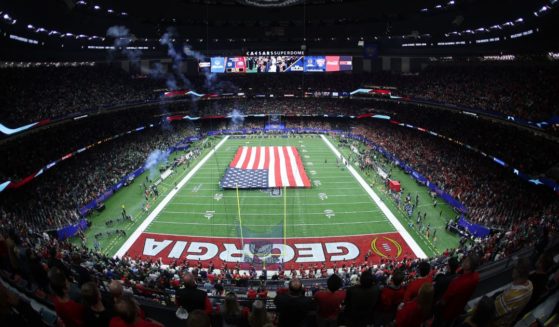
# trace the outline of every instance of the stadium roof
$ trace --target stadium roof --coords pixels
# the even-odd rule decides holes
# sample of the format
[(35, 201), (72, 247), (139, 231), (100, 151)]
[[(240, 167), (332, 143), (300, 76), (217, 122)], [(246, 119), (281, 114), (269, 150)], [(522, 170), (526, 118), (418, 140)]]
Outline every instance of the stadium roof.
[(498, 37), (502, 40), (515, 34), (532, 30), (532, 34), (545, 30), (548, 24), (556, 24), (558, 0), (511, 0), (507, 1), (467, 0), (433, 0), (425, 1), (391, 0), (376, 1), (364, 0), (163, 0), (156, 1), (60, 0), (5, 0), (0, 7), (0, 26), (5, 36), (9, 33), (39, 42), (67, 44), (78, 41), (82, 45), (102, 45), (106, 42), (107, 30), (112, 26), (126, 26), (138, 46), (157, 46), (162, 35), (171, 29), (174, 36), (198, 49), (225, 48), (239, 48), (259, 44), (280, 44), (284, 47), (306, 44), (311, 46), (319, 44), (323, 48), (337, 48), (357, 45), (358, 41), (371, 42), (427, 43), (463, 40), (491, 40)]

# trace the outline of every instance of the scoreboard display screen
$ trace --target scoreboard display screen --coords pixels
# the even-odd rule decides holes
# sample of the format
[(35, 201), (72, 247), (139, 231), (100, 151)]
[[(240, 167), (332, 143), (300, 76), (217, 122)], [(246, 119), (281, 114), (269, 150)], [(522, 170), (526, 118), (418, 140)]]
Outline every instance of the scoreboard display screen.
[(210, 61), (210, 71), (213, 73), (278, 73), (301, 72), (329, 72), (352, 71), (352, 56), (309, 56), (287, 55), (275, 55), (273, 56), (252, 56), (230, 57), (212, 57)]
[(302, 57), (300, 56), (250, 56), (246, 57), (247, 69), (247, 73), (276, 73), (293, 71), (297, 71), (297, 67), (302, 67), (302, 64), (300, 64)]

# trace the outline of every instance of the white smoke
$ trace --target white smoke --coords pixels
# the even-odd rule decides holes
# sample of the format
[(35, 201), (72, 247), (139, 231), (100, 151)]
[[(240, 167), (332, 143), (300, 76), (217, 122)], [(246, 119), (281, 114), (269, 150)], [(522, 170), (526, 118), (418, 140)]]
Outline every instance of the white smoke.
[(150, 171), (150, 179), (152, 179), (156, 177), (157, 171), (159, 165), (167, 162), (169, 155), (169, 151), (163, 151), (158, 149), (153, 151), (148, 155), (148, 156), (144, 165), (144, 169)]
[(190, 82), (181, 70), (182, 63), (184, 58), (180, 52), (176, 48), (174, 43), (175, 41), (176, 31), (172, 28), (168, 28), (167, 32), (163, 34), (160, 40), (160, 44), (167, 46), (167, 52), (168, 56), (172, 59), (172, 66), (174, 77), (172, 73), (167, 75), (173, 77), (167, 79), (167, 86), (172, 89), (177, 89), (178, 85), (175, 76), (182, 82), (182, 88), (193, 88)]
[(239, 109), (235, 109), (231, 112), (230, 117), (231, 115), (231, 121), (234, 128), (237, 128), (242, 126), (245, 118), (241, 111), (237, 110)]
[(112, 26), (107, 30), (106, 35), (110, 37), (114, 38), (113, 47), (114, 45), (115, 49), (111, 51), (113, 53), (119, 51), (127, 57), (131, 64), (135, 65), (139, 65), (139, 61), (142, 54), (141, 50), (135, 49), (129, 49), (128, 47), (136, 38), (132, 33), (131, 35), (128, 28), (124, 26)]

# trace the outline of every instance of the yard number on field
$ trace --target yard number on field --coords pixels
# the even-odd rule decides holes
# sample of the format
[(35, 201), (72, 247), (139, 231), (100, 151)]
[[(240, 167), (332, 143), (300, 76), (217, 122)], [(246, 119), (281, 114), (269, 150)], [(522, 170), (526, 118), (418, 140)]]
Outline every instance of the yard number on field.
[(334, 211), (330, 209), (326, 209), (325, 211), (324, 209), (324, 213), (327, 218), (335, 217), (335, 215)]

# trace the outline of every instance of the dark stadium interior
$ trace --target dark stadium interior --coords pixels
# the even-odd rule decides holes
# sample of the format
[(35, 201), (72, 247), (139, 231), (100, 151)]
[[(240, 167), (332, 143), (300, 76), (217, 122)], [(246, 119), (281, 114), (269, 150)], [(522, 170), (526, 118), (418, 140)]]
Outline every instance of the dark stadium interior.
[[(1, 326), (191, 326), (238, 327), (427, 326), (440, 327), (559, 326), (559, 19), (559, 0), (384, 0), (162, 0), (158, 1), (62, 0), (3, 0), (0, 4), (0, 319)], [(285, 201), (280, 214), (265, 201), (254, 203), (216, 181), (240, 158), (231, 159), (246, 142), (273, 149), (278, 144), (300, 149), (299, 168), (286, 168), (290, 177), (303, 168), (313, 183), (309, 190), (270, 186), (257, 191)], [(321, 221), (303, 208), (307, 195), (327, 190), (329, 165), (363, 186), (372, 223), (385, 222), (398, 240), (386, 233), (364, 231), (342, 236), (343, 216)], [(214, 210), (225, 204), (224, 195), (236, 199), (223, 225), (238, 222), (241, 258), (225, 252), (191, 256), (192, 241), (216, 238), (222, 247), (233, 236), (213, 231), (209, 236), (193, 229), (220, 226)], [(240, 211), (256, 205), (262, 216), (283, 215), (282, 244), (245, 243)], [(202, 223), (191, 223), (190, 211), (174, 212), (187, 226), (157, 230), (157, 220), (167, 207), (188, 204), (207, 210)], [(197, 187), (184, 183), (203, 175), (198, 169), (217, 166), (207, 209)], [(312, 163), (303, 144), (322, 141), (335, 162), (324, 155)], [(313, 252), (289, 241), (318, 238), (322, 259), (312, 262)], [(383, 251), (370, 238), (362, 249), (352, 243), (350, 237), (384, 235)], [(301, 206), (293, 207), (304, 223), (287, 226), (289, 195)], [(333, 229), (322, 235), (290, 232), (299, 226)], [(155, 234), (178, 237), (171, 250), (161, 251), (172, 242), (144, 240)], [(354, 246), (359, 254), (348, 260), (351, 247), (331, 249), (330, 240)], [(284, 251), (291, 246), (298, 258), (284, 263)], [(240, 169), (266, 160), (251, 157)], [(265, 261), (280, 251), (282, 261)], [(227, 163), (206, 160), (221, 155)], [(317, 193), (323, 205), (327, 193)], [(248, 250), (253, 261), (244, 261)], [(266, 247), (266, 259), (258, 257)]]

